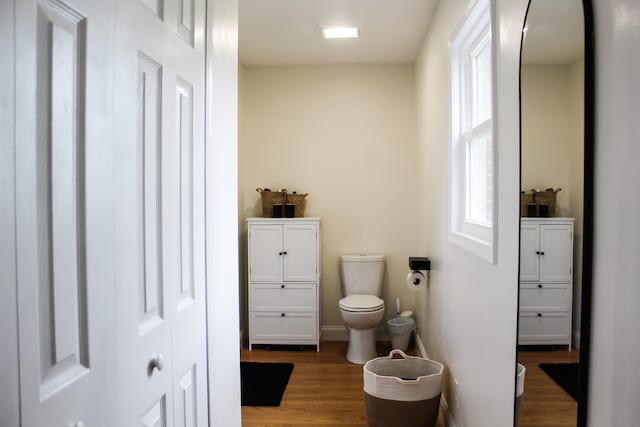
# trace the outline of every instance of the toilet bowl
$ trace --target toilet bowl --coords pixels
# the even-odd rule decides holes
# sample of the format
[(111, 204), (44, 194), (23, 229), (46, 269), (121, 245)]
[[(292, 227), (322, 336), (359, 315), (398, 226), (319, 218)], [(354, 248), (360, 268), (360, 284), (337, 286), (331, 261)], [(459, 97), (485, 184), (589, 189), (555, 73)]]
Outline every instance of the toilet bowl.
[(381, 321), (384, 315), (385, 309), (383, 300), (374, 295), (350, 295), (341, 299), (339, 303), (339, 307), (341, 315), (349, 330), (349, 343), (346, 357), (349, 362), (356, 364), (363, 364), (377, 356), (375, 344), (375, 328)]

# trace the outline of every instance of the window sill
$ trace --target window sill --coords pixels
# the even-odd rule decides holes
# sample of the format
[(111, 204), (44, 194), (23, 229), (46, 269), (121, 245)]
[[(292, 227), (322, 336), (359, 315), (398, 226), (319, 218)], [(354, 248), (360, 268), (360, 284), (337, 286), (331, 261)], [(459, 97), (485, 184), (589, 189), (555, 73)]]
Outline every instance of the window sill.
[(495, 251), (492, 242), (461, 231), (449, 231), (449, 241), (466, 250), (480, 257), (491, 264), (495, 264)]

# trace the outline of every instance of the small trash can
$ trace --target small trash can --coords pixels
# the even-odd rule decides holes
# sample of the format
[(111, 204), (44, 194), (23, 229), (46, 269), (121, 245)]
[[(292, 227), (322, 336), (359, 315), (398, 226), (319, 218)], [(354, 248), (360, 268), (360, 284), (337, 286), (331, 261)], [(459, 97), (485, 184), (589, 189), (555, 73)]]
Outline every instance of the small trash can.
[(379, 357), (368, 361), (364, 366), (364, 389), (367, 421), (369, 427), (435, 427), (437, 420), (441, 395), (443, 365), (434, 361), (417, 357), (409, 356), (400, 350), (392, 350), (387, 357)]
[(391, 341), (392, 349), (398, 349), (404, 351), (408, 348), (410, 338), (412, 333), (415, 329), (415, 320), (409, 317), (396, 317), (388, 320), (386, 328), (386, 332), (390, 335)]
[(524, 387), (525, 375), (526, 369), (524, 365), (517, 363), (516, 382), (516, 391), (515, 414), (515, 426), (518, 426), (519, 418), (520, 407), (524, 392)]

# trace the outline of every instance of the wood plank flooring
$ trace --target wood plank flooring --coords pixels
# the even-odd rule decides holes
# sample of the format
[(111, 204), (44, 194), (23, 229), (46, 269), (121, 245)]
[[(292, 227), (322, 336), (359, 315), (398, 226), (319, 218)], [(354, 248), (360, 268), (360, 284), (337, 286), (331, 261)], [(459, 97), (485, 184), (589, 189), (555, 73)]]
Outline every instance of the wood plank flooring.
[(548, 376), (537, 364), (542, 363), (570, 363), (579, 361), (579, 351), (575, 350), (570, 352), (566, 350), (532, 351), (525, 351), (519, 350), (518, 359), (526, 368), (523, 400), (522, 400), (518, 427), (549, 427), (576, 426), (577, 414), (577, 402)]
[[(303, 351), (293, 348), (282, 350), (275, 346), (270, 350), (262, 348), (256, 348), (252, 351), (241, 349), (241, 361), (292, 362), (295, 366), (279, 407), (242, 407), (242, 426), (247, 427), (307, 427), (316, 426), (367, 427), (363, 391), (363, 366), (348, 363), (345, 358), (347, 342), (322, 342), (320, 352), (308, 347)], [(382, 343), (378, 347), (379, 354), (388, 354), (389, 346)]]
[[(241, 361), (292, 362), (295, 366), (279, 407), (242, 407), (242, 426), (247, 427), (325, 427), (329, 426), (366, 427), (362, 366), (348, 363), (345, 358), (347, 342), (322, 342), (320, 352), (316, 352), (314, 347), (306, 347), (303, 352), (294, 347), (255, 348), (251, 351), (241, 349)], [(538, 363), (576, 362), (578, 358), (578, 351), (555, 350), (551, 351), (519, 351), (519, 361), (527, 367), (524, 396), (521, 408), (519, 427), (548, 427), (575, 426), (577, 406), (575, 401), (538, 367)], [(388, 354), (389, 346), (379, 342), (378, 354)], [(445, 424), (439, 420), (437, 427), (441, 427)]]

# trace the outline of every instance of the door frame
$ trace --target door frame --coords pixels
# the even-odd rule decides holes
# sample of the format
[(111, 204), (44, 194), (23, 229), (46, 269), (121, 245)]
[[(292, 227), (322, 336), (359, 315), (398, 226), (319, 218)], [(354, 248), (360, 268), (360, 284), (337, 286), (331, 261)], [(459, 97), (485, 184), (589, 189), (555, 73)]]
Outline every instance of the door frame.
[(239, 270), (238, 189), (238, 133), (237, 128), (238, 108), (238, 0), (207, 0), (206, 38), (205, 115), (205, 202), (207, 310), (207, 340), (209, 419), (211, 427), (237, 427), (241, 425), (240, 395)]
[(0, 342), (5, 343), (0, 348), (0, 425), (17, 427), (20, 423), (19, 376), (16, 257), (15, 178), (15, 29), (15, 1), (3, 1), (0, 5), (0, 91), (3, 95), (0, 105), (0, 144), (0, 218), (0, 235), (5, 236), (0, 243), (0, 282), (4, 285), (0, 287)]

